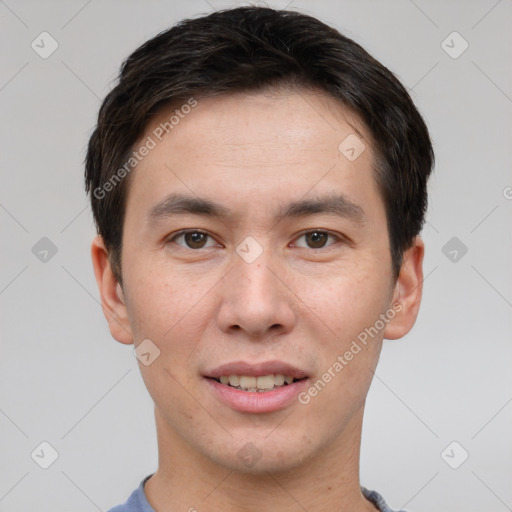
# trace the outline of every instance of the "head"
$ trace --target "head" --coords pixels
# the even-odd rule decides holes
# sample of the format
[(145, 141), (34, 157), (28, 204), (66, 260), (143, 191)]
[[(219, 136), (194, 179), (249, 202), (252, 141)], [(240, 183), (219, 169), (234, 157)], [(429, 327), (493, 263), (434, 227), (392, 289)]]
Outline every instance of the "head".
[[(408, 94), (393, 74), (353, 41), (312, 17), (289, 11), (245, 6), (182, 22), (140, 46), (123, 64), (118, 83), (103, 102), (86, 157), (86, 182), (99, 235), (93, 243), (93, 262), (105, 312), (113, 336), (120, 342), (150, 348), (158, 357), (140, 369), (155, 404), (159, 430), (211, 462), (247, 471), (293, 467), (359, 429), (363, 406), (384, 338), (399, 338), (412, 329), (421, 299), (423, 245), (419, 236), (427, 204), (427, 180), (434, 162), (428, 130)], [(288, 373), (297, 378), (295, 399), (263, 411), (224, 400), (221, 379), (231, 372), (247, 376)], [(251, 442), (262, 458), (249, 469), (239, 454)], [(293, 421), (283, 421), (292, 411)]]

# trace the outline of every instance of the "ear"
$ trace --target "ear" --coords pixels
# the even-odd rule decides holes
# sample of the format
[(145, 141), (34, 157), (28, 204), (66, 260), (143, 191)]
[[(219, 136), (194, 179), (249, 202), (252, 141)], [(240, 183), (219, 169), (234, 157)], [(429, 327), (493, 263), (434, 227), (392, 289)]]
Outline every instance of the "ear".
[(91, 248), (91, 254), (95, 275), (101, 298), (103, 312), (108, 322), (110, 331), (113, 337), (118, 341), (124, 344), (133, 344), (133, 338), (122, 288), (112, 270), (103, 238), (99, 235), (94, 238)]
[(423, 283), (423, 268), (424, 244), (421, 238), (417, 236), (414, 241), (412, 247), (405, 252), (399, 276), (395, 285), (393, 295), (392, 304), (396, 304), (399, 306), (394, 308), (397, 312), (394, 318), (387, 324), (383, 334), (384, 338), (389, 339), (397, 339), (402, 337), (411, 330), (416, 320), (421, 302)]

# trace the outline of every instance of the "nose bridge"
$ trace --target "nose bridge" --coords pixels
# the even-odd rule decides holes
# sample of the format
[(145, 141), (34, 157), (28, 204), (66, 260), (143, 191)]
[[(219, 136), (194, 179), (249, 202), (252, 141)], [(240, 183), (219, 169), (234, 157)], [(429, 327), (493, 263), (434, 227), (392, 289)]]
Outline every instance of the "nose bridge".
[(267, 249), (262, 251), (257, 258), (252, 261), (241, 256), (237, 255), (232, 269), (224, 283), (223, 300), (220, 312), (219, 320), (223, 329), (227, 329), (237, 326), (251, 334), (261, 334), (272, 327), (279, 326), (283, 329), (289, 329), (294, 319), (293, 307), (290, 303), (290, 293), (286, 292), (284, 285), (276, 275), (279, 265), (272, 253)]
[(275, 288), (277, 284), (275, 276), (270, 270), (272, 263), (271, 259), (262, 254), (259, 258), (250, 264), (243, 260), (238, 261), (233, 273), (236, 280), (235, 285), (239, 292), (245, 299), (250, 301), (253, 296), (256, 299), (265, 297), (268, 304), (276, 291)]
[(238, 259), (235, 270), (235, 276), (238, 277), (238, 283), (235, 285), (245, 301), (254, 302), (265, 299), (265, 303), (268, 304), (272, 301), (276, 291), (276, 278), (268, 267), (272, 268), (274, 256), (268, 247), (256, 246), (250, 239), (237, 248)]

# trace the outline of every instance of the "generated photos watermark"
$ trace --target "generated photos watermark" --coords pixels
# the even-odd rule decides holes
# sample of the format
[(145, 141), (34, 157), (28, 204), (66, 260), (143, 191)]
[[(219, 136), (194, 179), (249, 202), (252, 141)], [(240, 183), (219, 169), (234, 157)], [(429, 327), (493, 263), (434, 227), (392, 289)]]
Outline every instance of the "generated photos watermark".
[(93, 194), (96, 199), (101, 200), (105, 198), (107, 194), (116, 188), (117, 186), (163, 139), (169, 133), (180, 123), (181, 119), (184, 119), (198, 103), (196, 99), (192, 97), (178, 109), (175, 109), (172, 115), (165, 121), (159, 124), (136, 150), (134, 150), (124, 164), (107, 180), (101, 186), (94, 189)]
[(394, 319), (397, 313), (403, 310), (403, 305), (397, 302), (384, 313), (382, 313), (372, 326), (366, 328), (357, 335), (356, 339), (353, 340), (349, 348), (342, 355), (338, 355), (333, 364), (324, 372), (320, 378), (305, 391), (301, 392), (298, 396), (298, 401), (304, 405), (308, 404), (311, 400), (311, 398), (317, 396), (327, 385), (333, 379), (353, 360), (355, 356), (361, 352), (363, 348), (367, 346), (368, 342), (380, 333), (390, 321)]

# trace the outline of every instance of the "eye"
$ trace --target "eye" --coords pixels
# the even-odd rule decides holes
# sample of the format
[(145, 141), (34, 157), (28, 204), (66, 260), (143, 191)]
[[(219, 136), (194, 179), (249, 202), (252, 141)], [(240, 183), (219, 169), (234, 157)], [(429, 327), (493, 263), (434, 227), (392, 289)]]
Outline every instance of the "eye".
[[(305, 238), (307, 246), (300, 246), (305, 248), (314, 249), (320, 249), (327, 246), (325, 245), (330, 237), (336, 241), (340, 238), (326, 231), (316, 230), (312, 230), (301, 235), (297, 240), (300, 240), (301, 238)], [(333, 245), (332, 243), (327, 245)]]
[[(169, 238), (169, 242), (174, 242), (178, 245), (185, 248), (192, 249), (201, 249), (211, 247), (215, 245), (215, 241), (206, 233), (202, 231), (196, 230), (190, 230), (188, 231), (183, 231), (177, 234), (170, 239)], [(209, 237), (212, 241), (214, 245), (207, 246), (206, 242)], [(183, 240), (184, 244), (177, 241), (179, 240)]]

